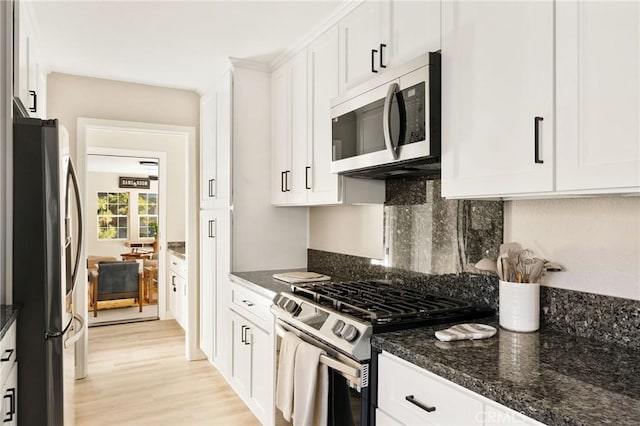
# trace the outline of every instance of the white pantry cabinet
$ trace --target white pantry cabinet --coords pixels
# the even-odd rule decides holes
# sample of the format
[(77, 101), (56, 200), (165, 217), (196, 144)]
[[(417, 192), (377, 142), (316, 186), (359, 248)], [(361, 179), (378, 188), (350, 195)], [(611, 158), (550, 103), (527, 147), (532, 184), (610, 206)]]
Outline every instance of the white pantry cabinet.
[(499, 425), (544, 426), (537, 421), (499, 404), (430, 372), (386, 352), (379, 354), (378, 375), (378, 408), (376, 412), (376, 423), (383, 425), (412, 425), (417, 424), (447, 426), (468, 425)]
[(275, 382), (275, 342), (274, 319), (269, 309), (273, 299), (253, 291), (248, 286), (231, 281), (232, 299), (230, 307), (230, 339), (232, 350), (232, 358), (230, 378), (230, 384), (257, 417), (262, 424), (274, 424), (275, 418), (274, 396)]
[(556, 133), (557, 191), (586, 190), (609, 190), (613, 192), (626, 192), (640, 189), (640, 3), (636, 1), (610, 1), (604, 2), (582, 1), (556, 1)]
[[(199, 238), (200, 254), (200, 344), (207, 357), (228, 380), (231, 364), (229, 305), (231, 298), (228, 271), (240, 271), (297, 268), (306, 266), (307, 228), (308, 220), (307, 209), (283, 209), (273, 206), (269, 194), (271, 188), (270, 139), (271, 74), (263, 65), (241, 60), (233, 60), (229, 71), (217, 85), (215, 110), (217, 139), (232, 137), (228, 145), (231, 150), (225, 163), (218, 154), (216, 164), (216, 176), (229, 175), (229, 196), (220, 208), (209, 208), (210, 204), (201, 205)], [(205, 159), (201, 158), (201, 169)]]
[(554, 3), (549, 0), (532, 2), (482, 2), (448, 1), (442, 4), (442, 191), (444, 197), (477, 197), (528, 193), (547, 192), (553, 189), (554, 168), (553, 137), (554, 126), (553, 95)]
[(342, 19), (339, 23), (339, 54), (340, 68), (339, 90), (342, 94), (347, 90), (392, 67), (400, 65), (430, 51), (440, 50), (440, 1), (369, 0), (364, 2)]
[(228, 277), (230, 265), (231, 245), (231, 210), (227, 209), (204, 210), (200, 212), (200, 308), (200, 348), (212, 362), (217, 365), (221, 363), (225, 356), (220, 352), (225, 350), (224, 342), (228, 341), (227, 318), (228, 302), (230, 298)]
[(231, 177), (230, 170), (231, 142), (232, 138), (231, 129), (232, 94), (233, 83), (231, 71), (227, 71), (219, 81), (214, 91), (202, 97), (200, 104), (200, 186), (201, 190), (200, 205), (202, 209), (217, 208), (228, 206), (231, 202)]

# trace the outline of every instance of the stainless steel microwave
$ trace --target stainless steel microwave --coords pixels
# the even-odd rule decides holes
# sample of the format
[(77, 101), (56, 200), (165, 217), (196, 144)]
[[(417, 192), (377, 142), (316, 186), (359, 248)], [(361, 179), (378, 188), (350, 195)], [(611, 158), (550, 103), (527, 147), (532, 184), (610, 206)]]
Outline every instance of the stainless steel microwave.
[(332, 172), (355, 177), (382, 178), (398, 175), (431, 175), (439, 173), (441, 92), (440, 73), (440, 52), (425, 54), (404, 65), (388, 71), (332, 100), (331, 109), (332, 131)]

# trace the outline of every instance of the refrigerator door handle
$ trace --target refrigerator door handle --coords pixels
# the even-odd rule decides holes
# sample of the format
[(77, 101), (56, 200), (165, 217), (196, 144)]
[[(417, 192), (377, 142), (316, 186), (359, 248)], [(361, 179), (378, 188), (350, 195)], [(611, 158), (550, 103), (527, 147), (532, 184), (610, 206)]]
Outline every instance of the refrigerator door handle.
[[(78, 229), (76, 253), (72, 275), (72, 288), (75, 289), (80, 261), (83, 241), (83, 212), (81, 202), (78, 180), (73, 163), (69, 158), (68, 173), (68, 178), (72, 182), (76, 201), (76, 205), (78, 217)], [(67, 198), (67, 210), (69, 207), (68, 199)], [(66, 196), (68, 197), (68, 191)]]
[[(85, 332), (85, 321), (83, 317), (79, 315), (74, 314), (72, 321), (78, 321), (78, 331), (71, 336), (64, 340), (64, 347), (65, 349), (69, 347), (79, 340), (83, 336)], [(74, 331), (77, 328), (74, 326)]]

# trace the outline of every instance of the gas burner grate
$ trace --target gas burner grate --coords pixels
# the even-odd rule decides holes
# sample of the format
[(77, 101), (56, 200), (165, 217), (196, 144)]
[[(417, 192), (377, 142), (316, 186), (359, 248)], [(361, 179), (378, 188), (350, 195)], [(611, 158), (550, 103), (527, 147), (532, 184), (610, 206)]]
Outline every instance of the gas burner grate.
[(328, 306), (340, 312), (370, 323), (375, 327), (383, 325), (396, 324), (399, 328), (403, 325), (423, 323), (427, 321), (431, 323), (445, 322), (453, 317), (477, 316), (479, 310), (471, 304), (463, 301), (434, 295), (407, 288), (401, 288), (382, 281), (349, 281), (351, 282), (321, 283), (308, 283), (293, 285), (293, 292), (324, 306)]

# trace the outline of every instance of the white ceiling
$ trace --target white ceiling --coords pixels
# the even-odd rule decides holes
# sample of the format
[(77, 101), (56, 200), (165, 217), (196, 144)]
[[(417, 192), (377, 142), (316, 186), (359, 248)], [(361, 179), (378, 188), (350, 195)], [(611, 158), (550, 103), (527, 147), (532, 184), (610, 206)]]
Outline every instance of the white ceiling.
[(203, 93), (207, 91), (228, 65), (228, 56), (270, 62), (315, 27), (319, 25), (344, 5), (345, 1), (155, 1), (76, 1), (41, 0), (30, 2), (45, 64), (50, 71), (193, 90)]

